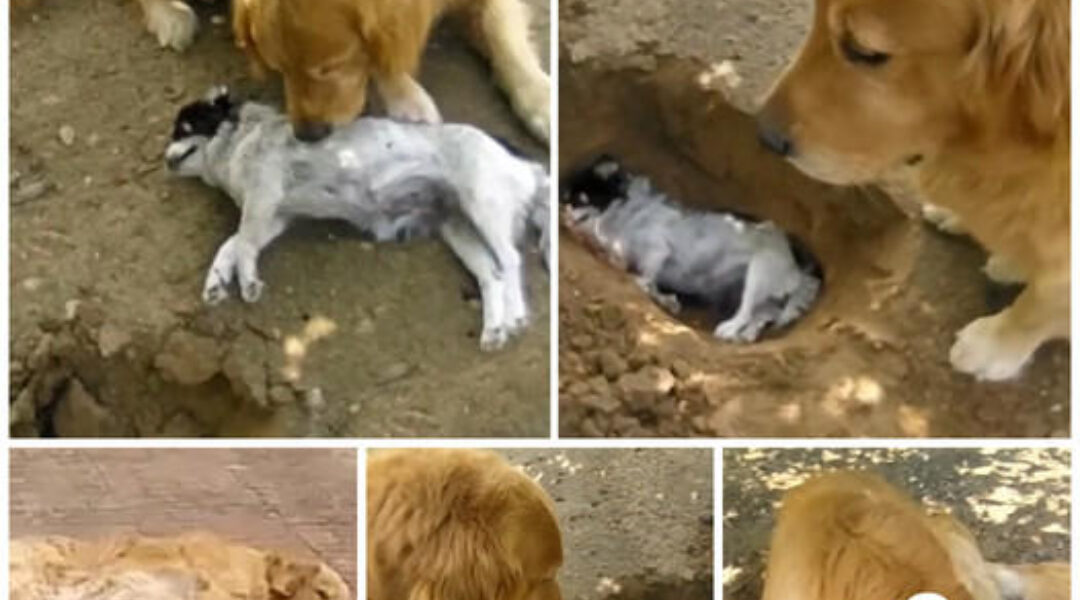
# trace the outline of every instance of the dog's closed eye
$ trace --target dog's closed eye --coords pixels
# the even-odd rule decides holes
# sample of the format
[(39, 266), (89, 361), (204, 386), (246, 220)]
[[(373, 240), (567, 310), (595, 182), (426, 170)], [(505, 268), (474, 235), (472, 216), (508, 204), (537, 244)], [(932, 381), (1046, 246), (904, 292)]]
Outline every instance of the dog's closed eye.
[(872, 67), (878, 67), (888, 62), (891, 57), (888, 53), (873, 50), (866, 47), (859, 43), (850, 33), (845, 33), (840, 40), (840, 48), (846, 60), (854, 64), (864, 65)]

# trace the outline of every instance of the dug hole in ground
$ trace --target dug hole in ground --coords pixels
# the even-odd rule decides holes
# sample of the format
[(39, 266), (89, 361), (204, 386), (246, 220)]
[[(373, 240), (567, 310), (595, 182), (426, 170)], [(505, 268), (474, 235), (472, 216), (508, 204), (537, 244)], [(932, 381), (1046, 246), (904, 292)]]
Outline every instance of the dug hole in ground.
[(993, 287), (980, 272), (986, 254), (969, 239), (944, 235), (922, 221), (910, 200), (869, 188), (834, 188), (811, 180), (758, 146), (752, 110), (798, 46), (810, 23), (812, 6), (802, 0), (719, 2), (692, 1), (570, 0), (560, 6), (560, 170), (564, 176), (604, 151), (619, 157), (631, 171), (650, 177), (659, 189), (687, 205), (710, 209), (732, 209), (773, 221), (809, 245), (824, 267), (824, 290), (809, 314), (793, 328), (753, 345), (729, 345), (710, 338), (709, 329), (671, 317), (649, 300), (630, 279), (563, 227), (560, 246), (559, 337), (560, 431), (567, 436), (688, 436), (1067, 437), (1069, 414), (1068, 343), (1056, 342), (1042, 347), (1017, 381), (983, 384), (952, 370), (947, 355), (957, 330), (972, 320), (1005, 307), (1017, 291)]

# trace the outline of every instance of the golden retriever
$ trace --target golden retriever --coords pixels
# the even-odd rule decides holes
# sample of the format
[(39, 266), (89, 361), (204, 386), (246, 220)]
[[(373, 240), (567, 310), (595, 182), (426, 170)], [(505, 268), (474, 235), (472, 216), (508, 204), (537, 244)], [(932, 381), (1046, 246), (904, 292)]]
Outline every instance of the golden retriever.
[(991, 254), (985, 271), (993, 280), (1026, 283), (1026, 288), (1012, 305), (1000, 313), (975, 320), (960, 331), (949, 355), (954, 368), (986, 381), (1015, 377), (1043, 341), (1069, 337), (1070, 249), (1070, 152), (1069, 1), (1063, 0), (817, 0), (813, 27), (797, 57), (776, 83), (759, 115), (760, 135), (765, 145), (814, 178), (836, 184), (860, 184), (881, 180), (902, 169), (913, 168), (922, 198), (952, 213)]
[(550, 81), (529, 41), (528, 13), (521, 0), (275, 0), (234, 0), (233, 26), (237, 43), (247, 51), (257, 72), (278, 71), (284, 78), (287, 108), (297, 138), (311, 142), (327, 136), (333, 125), (347, 123), (364, 110), (369, 79), (373, 79), (391, 117), (426, 122), (441, 121), (435, 103), (414, 78), (432, 25), (443, 15), (452, 14), (462, 17), (476, 47), (490, 59), (496, 77), (519, 116), (535, 135), (547, 141), (550, 127)]
[(211, 535), (199, 533), (167, 538), (127, 537), (88, 541), (59, 537), (16, 539), (10, 543), (10, 596), (12, 600), (195, 600), (227, 600), (241, 598), (256, 600), (350, 600), (352, 596), (347, 586), (338, 574), (320, 562), (298, 559), (229, 542)]
[(552, 502), (537, 483), (492, 452), (469, 450), (425, 450), (373, 451), (367, 462), (367, 599), (372, 600), (561, 600), (561, 592), (555, 576), (563, 560), (560, 530)]
[(934, 593), (951, 600), (1066, 600), (1070, 592), (1069, 564), (1062, 563), (1014, 566), (985, 562), (971, 533), (949, 515), (928, 515), (922, 507), (879, 478), (865, 473), (839, 472), (819, 476), (787, 493), (781, 504), (768, 559), (763, 600), (905, 600), (918, 593)]

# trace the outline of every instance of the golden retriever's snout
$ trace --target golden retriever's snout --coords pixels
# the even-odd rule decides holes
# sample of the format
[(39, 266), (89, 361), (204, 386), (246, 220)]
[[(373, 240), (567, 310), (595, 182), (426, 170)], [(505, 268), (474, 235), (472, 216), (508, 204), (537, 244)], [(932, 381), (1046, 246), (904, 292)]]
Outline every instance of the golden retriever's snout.
[(294, 134), (297, 139), (303, 142), (310, 143), (315, 143), (329, 136), (332, 131), (332, 126), (326, 123), (311, 121), (302, 121), (294, 125)]
[(776, 98), (774, 94), (766, 103), (757, 116), (758, 138), (763, 147), (784, 158), (789, 158), (795, 154), (795, 144), (786, 119), (782, 118), (781, 114), (776, 105)]

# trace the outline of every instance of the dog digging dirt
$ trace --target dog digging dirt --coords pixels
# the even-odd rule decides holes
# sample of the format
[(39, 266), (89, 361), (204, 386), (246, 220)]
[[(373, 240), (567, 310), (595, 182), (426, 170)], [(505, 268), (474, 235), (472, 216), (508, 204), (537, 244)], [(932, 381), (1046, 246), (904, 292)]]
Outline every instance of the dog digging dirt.
[(545, 258), (548, 253), (548, 176), (542, 166), (518, 157), (498, 142), (472, 126), (407, 124), (384, 119), (360, 119), (315, 145), (295, 142), (287, 118), (272, 107), (249, 102), (234, 102), (223, 88), (214, 88), (206, 98), (183, 107), (176, 118), (172, 141), (164, 154), (169, 171), (183, 177), (196, 177), (229, 193), (242, 210), (241, 227), (218, 249), (205, 283), (203, 298), (210, 305), (224, 300), (235, 280), (245, 301), (256, 302), (265, 288), (257, 269), (258, 254), (297, 218), (343, 219), (377, 241), (402, 241), (438, 234), (479, 282), (483, 319), (480, 349), (497, 350), (528, 326), (529, 314), (525, 299), (523, 258), (518, 243), (533, 232)]

